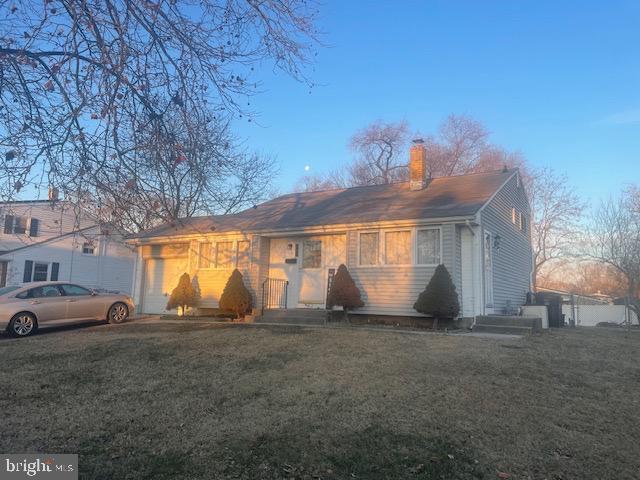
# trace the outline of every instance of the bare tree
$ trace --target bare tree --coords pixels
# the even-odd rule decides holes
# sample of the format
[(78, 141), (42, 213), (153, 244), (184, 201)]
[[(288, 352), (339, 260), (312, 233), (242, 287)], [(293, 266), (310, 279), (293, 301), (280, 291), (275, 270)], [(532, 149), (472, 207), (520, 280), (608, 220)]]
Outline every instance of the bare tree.
[(408, 176), (408, 170), (406, 164), (406, 148), (409, 137), (409, 130), (406, 122), (392, 123), (385, 123), (377, 121), (354, 134), (350, 141), (350, 148), (356, 154), (356, 159), (348, 168), (348, 183), (352, 186), (378, 184), (386, 184), (406, 180)]
[(630, 300), (630, 307), (640, 319), (640, 211), (637, 207), (637, 186), (625, 189), (619, 199), (613, 199), (603, 202), (592, 218), (592, 223), (588, 239), (590, 248), (588, 254), (592, 258), (611, 266), (624, 276), (627, 289), (626, 293)]
[(609, 265), (591, 260), (569, 261), (564, 260), (553, 272), (546, 271), (538, 278), (538, 285), (551, 289), (556, 289), (583, 295), (604, 294), (614, 298), (626, 296), (626, 281), (619, 271)]
[(294, 185), (293, 190), (296, 192), (309, 192), (345, 188), (351, 186), (349, 182), (341, 172), (337, 170), (329, 172), (327, 175), (320, 175), (316, 174), (302, 176)]
[(524, 167), (526, 163), (521, 154), (517, 152), (510, 152), (499, 146), (492, 144), (489, 140), (490, 134), (486, 127), (480, 122), (468, 116), (451, 114), (439, 126), (437, 134), (426, 137), (425, 144), (427, 149), (428, 171), (431, 177), (439, 177), (497, 170), (505, 166), (514, 167)]
[(579, 236), (581, 215), (586, 205), (570, 187), (566, 175), (559, 174), (549, 167), (527, 172), (526, 184), (534, 218), (532, 222), (532, 246), (534, 254), (533, 275), (534, 291), (539, 278), (550, 265), (575, 253), (576, 240)]
[(85, 204), (96, 213), (98, 217), (129, 231), (140, 231), (162, 222), (195, 215), (232, 213), (241, 208), (254, 205), (269, 197), (271, 181), (276, 172), (273, 159), (239, 150), (226, 124), (201, 122), (191, 118), (165, 119), (171, 130), (171, 135), (154, 131), (139, 131), (135, 143), (140, 146), (128, 155), (125, 161), (111, 161), (92, 173), (90, 186), (94, 187), (87, 192), (85, 179), (73, 181), (65, 187), (66, 198), (86, 198)]
[[(140, 172), (139, 158), (149, 147), (144, 142), (153, 137), (168, 149), (171, 145), (176, 121), (190, 126), (198, 123), (216, 121), (224, 123), (234, 116), (251, 120), (250, 97), (260, 90), (252, 76), (253, 68), (267, 61), (296, 78), (310, 84), (303, 71), (318, 40), (313, 23), (317, 12), (312, 3), (304, 0), (204, 0), (200, 2), (105, 0), (67, 0), (63, 2), (25, 0), (20, 2), (0, 1), (0, 147), (3, 151), (0, 161), (3, 180), (0, 185), (0, 194), (7, 200), (27, 186), (49, 185), (66, 186), (71, 179), (82, 183), (85, 189), (96, 189), (95, 172), (114, 172), (118, 169)], [(173, 157), (182, 153), (174, 142)]]

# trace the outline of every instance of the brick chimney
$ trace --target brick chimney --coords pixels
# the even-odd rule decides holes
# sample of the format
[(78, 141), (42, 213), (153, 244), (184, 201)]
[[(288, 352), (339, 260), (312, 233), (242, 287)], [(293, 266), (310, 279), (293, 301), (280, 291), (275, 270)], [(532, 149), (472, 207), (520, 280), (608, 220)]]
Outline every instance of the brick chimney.
[(410, 187), (411, 190), (422, 190), (426, 184), (426, 150), (423, 139), (419, 138), (413, 140), (413, 143), (410, 149), (409, 171)]
[(59, 200), (59, 192), (58, 188), (51, 186), (49, 186), (48, 193), (48, 200), (53, 202)]

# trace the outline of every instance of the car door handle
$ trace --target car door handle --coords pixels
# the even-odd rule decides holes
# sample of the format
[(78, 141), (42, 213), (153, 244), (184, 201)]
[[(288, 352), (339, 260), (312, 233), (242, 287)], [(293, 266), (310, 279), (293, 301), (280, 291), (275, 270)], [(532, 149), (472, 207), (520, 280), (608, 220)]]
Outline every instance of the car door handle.
[(76, 300), (74, 299), (66, 299), (66, 302), (76, 302)]
[(34, 301), (36, 300), (32, 301), (29, 303), (33, 305), (40, 304), (40, 302), (38, 301)]

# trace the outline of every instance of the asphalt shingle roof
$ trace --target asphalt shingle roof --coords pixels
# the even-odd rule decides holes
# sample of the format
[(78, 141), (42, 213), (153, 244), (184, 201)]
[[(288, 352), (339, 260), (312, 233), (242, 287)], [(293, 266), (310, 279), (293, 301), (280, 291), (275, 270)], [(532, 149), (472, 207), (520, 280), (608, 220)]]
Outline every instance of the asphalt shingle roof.
[(474, 215), (515, 171), (501, 170), (485, 173), (436, 178), (429, 181), (423, 190), (411, 191), (408, 182), (383, 185), (375, 185), (313, 192), (293, 193), (281, 196), (236, 214), (188, 218), (141, 232), (133, 237), (142, 239), (163, 236), (238, 231), (245, 232), (299, 228), (304, 227), (361, 223), (395, 220), (408, 220), (468, 216)]

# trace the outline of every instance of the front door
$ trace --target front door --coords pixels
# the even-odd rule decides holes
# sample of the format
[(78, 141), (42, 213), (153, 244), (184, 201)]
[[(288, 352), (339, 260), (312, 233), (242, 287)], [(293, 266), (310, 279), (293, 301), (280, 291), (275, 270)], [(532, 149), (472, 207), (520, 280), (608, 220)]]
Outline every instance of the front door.
[(302, 242), (302, 256), (300, 268), (299, 303), (301, 307), (310, 308), (324, 308), (325, 304), (325, 290), (324, 286), (325, 278), (323, 267), (323, 243), (322, 239), (304, 239)]
[(346, 234), (336, 235), (323, 235), (304, 237), (276, 238), (270, 240), (270, 263), (269, 278), (288, 280), (287, 308), (324, 308), (326, 303), (328, 271), (332, 269), (336, 270), (339, 265), (346, 262)]

